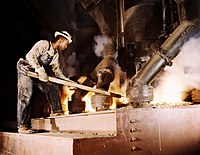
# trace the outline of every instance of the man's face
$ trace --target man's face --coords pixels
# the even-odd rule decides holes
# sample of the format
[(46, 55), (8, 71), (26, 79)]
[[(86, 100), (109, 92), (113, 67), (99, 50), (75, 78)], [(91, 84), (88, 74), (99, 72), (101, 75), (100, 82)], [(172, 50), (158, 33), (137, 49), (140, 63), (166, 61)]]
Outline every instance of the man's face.
[(64, 38), (60, 38), (59, 45), (59, 50), (61, 50), (61, 51), (66, 49), (68, 47), (69, 41), (68, 40)]

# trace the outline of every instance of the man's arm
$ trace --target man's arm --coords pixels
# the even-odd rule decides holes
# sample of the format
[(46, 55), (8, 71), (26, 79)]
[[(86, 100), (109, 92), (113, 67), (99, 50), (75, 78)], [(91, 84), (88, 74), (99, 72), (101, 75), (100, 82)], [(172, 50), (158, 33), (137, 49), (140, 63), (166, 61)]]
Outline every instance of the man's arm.
[(56, 53), (53, 58), (52, 62), (49, 64), (52, 65), (52, 69), (56, 77), (63, 79), (67, 79), (65, 75), (63, 73), (60, 68), (59, 58), (59, 54), (57, 53)]

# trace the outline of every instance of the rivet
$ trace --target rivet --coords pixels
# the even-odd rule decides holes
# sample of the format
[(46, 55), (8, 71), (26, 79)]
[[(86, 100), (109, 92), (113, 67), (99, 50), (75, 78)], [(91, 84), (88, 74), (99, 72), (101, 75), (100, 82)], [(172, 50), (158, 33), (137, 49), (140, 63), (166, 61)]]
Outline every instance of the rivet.
[(133, 120), (130, 120), (130, 123), (135, 123), (137, 121)]
[(131, 134), (132, 132), (136, 132), (136, 129), (134, 128), (132, 129), (130, 129)]
[(131, 137), (131, 142), (137, 141), (136, 140), (136, 138), (134, 136), (132, 139)]
[(134, 146), (131, 148), (131, 151), (135, 151), (137, 148), (138, 147)]

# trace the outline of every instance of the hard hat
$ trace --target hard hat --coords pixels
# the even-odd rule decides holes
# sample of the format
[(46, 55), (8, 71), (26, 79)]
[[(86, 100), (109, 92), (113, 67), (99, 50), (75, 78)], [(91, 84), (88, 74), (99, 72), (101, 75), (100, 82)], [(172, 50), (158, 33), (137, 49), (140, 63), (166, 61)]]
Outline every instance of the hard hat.
[(70, 44), (72, 42), (72, 38), (71, 40), (72, 36), (66, 31), (59, 31), (61, 32), (57, 31), (56, 31), (54, 35), (56, 37), (59, 35), (65, 37), (69, 42)]

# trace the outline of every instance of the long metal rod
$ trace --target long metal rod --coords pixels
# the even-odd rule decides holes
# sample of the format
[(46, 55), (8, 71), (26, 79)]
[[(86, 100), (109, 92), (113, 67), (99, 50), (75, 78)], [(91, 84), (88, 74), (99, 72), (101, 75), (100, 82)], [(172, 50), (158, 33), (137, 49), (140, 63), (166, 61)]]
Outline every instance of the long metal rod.
[[(102, 94), (115, 97), (119, 97), (119, 99), (122, 95), (115, 93), (110, 92), (99, 89), (94, 88), (87, 86), (76, 83), (75, 82), (70, 80), (70, 81), (65, 80), (56, 78), (54, 77), (50, 77), (49, 75), (48, 80), (51, 82), (58, 83), (56, 84), (66, 85), (72, 87), (74, 87), (88, 91), (89, 91)], [(30, 77), (37, 78), (39, 78), (38, 74), (30, 71), (26, 74)]]
[(124, 0), (120, 0), (119, 4), (120, 6), (119, 5), (120, 9), (119, 12), (120, 10), (120, 32), (123, 33), (124, 31)]

